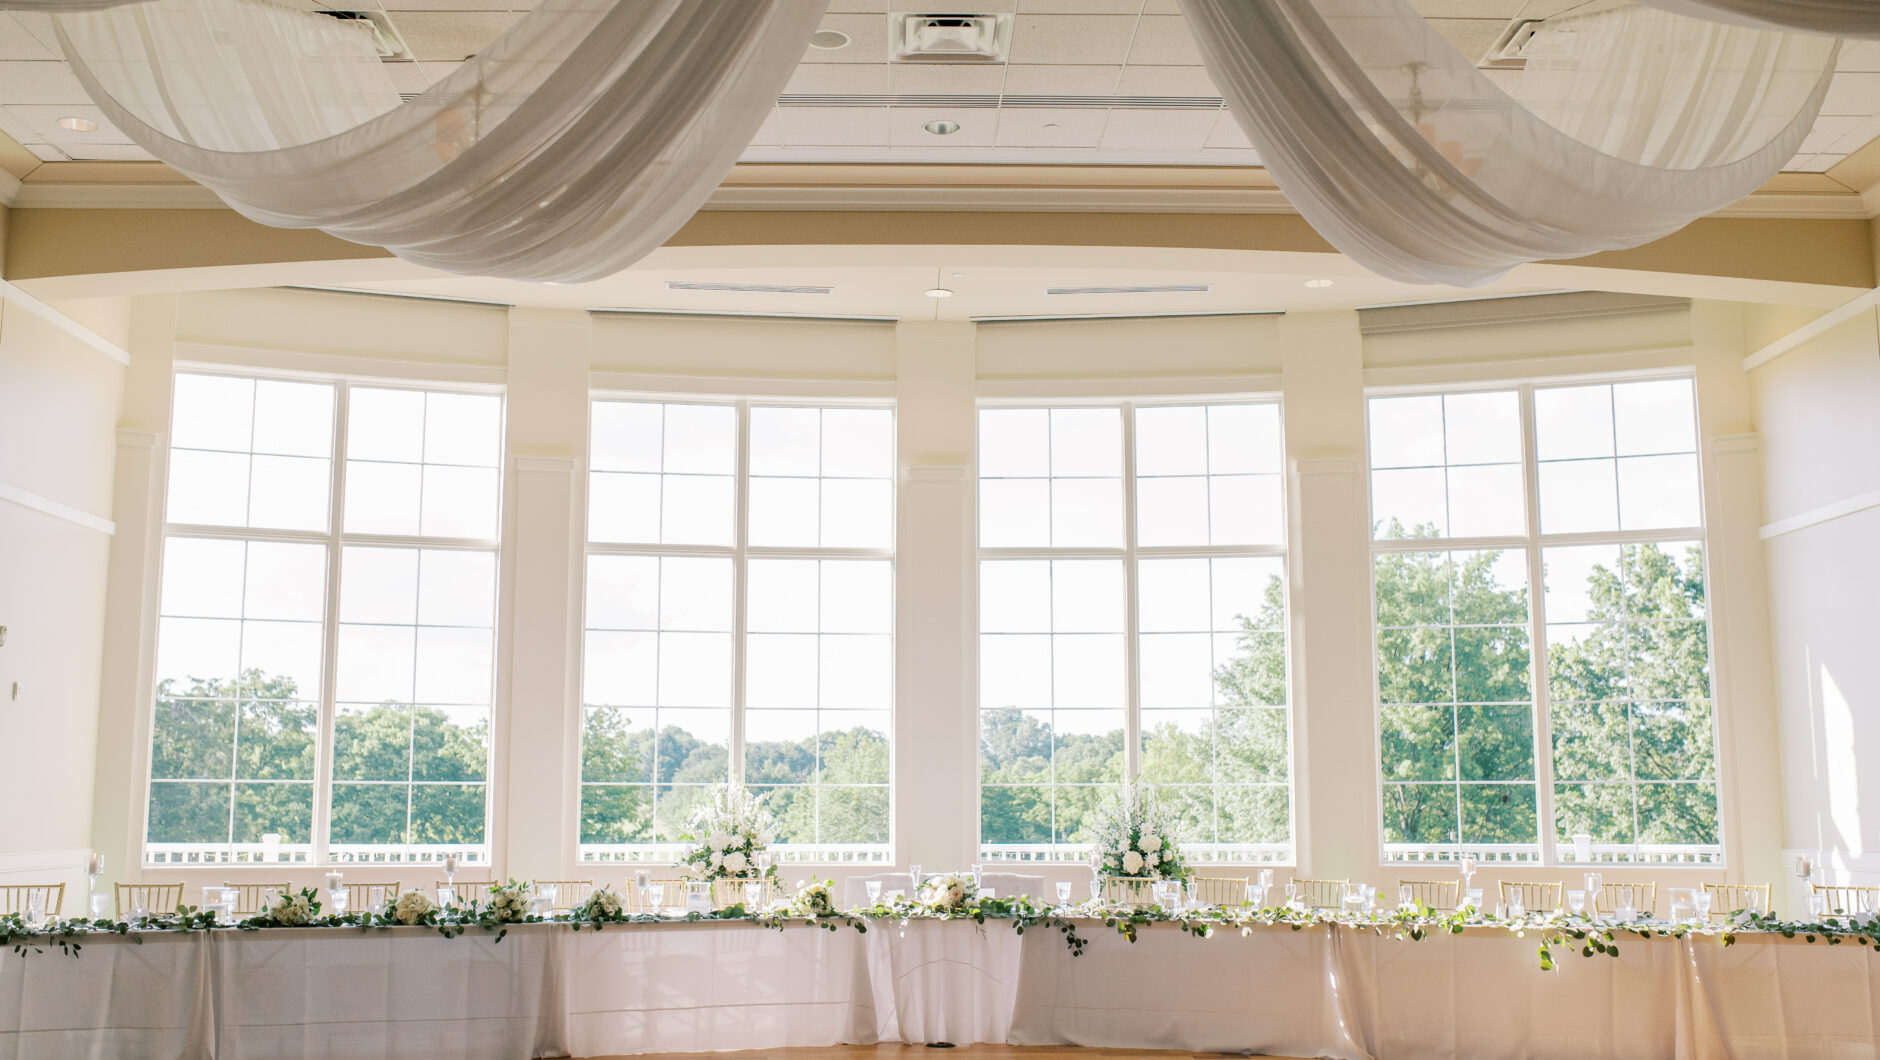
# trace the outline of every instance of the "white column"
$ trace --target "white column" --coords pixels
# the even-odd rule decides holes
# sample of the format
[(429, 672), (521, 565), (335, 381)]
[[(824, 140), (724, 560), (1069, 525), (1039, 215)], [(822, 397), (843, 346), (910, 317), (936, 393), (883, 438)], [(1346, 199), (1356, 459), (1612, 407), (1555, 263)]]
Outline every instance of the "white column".
[(499, 658), (505, 662), (498, 680), (492, 797), (495, 834), (491, 837), (497, 873), (519, 879), (572, 877), (577, 837), (580, 726), (579, 639), (585, 490), (579, 480), (584, 470), (588, 415), (589, 318), (585, 312), (517, 308), (509, 314), (507, 449), (511, 470), (506, 483), (502, 594), (509, 606), (498, 610), (506, 619), (499, 641)]
[[(1784, 881), (1781, 764), (1766, 567), (1760, 530), (1763, 514), (1761, 446), (1754, 429), (1748, 377), (1741, 364), (1746, 352), (1741, 307), (1733, 304), (1694, 302), (1692, 320), (1708, 550), (1708, 601), (1711, 619), (1713, 702), (1717, 705), (1720, 820), (1731, 880), (1777, 883), (1779, 893)], [(1777, 900), (1778, 909), (1798, 908), (1798, 902)]]
[(969, 323), (902, 323), (897, 328), (899, 467), (900, 483), (897, 528), (897, 669), (895, 745), (895, 837), (899, 862), (934, 866), (961, 865), (976, 859), (977, 829), (976, 685), (972, 639), (976, 625), (972, 474), (975, 433), (975, 328)]
[(112, 884), (140, 879), (142, 834), (146, 801), (155, 638), (155, 603), (160, 583), (161, 531), (177, 296), (141, 296), (132, 300), (129, 343), (132, 359), (126, 378), (119, 427), (112, 516), (117, 530), (111, 539), (97, 736), (91, 845), (106, 857), (106, 873), (99, 886), (107, 894)]
[(1364, 445), (1362, 338), (1356, 312), (1287, 314), (1280, 323), (1286, 453), (1290, 469), (1289, 508), (1295, 785), (1295, 814), (1300, 874), (1322, 878), (1368, 879), (1376, 875), (1378, 863), (1378, 780), (1373, 695)]

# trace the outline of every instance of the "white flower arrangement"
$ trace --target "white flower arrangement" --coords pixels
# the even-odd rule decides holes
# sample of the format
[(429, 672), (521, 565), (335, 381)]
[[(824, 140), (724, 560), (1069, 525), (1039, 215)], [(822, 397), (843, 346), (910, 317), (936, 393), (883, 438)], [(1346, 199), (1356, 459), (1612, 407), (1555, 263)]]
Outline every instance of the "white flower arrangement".
[(964, 908), (977, 894), (977, 885), (970, 875), (955, 873), (937, 875), (926, 881), (921, 888), (920, 895), (922, 901), (938, 909), (950, 912)]
[(621, 916), (625, 907), (624, 900), (620, 894), (608, 886), (602, 886), (595, 889), (584, 904), (577, 910), (577, 914), (581, 919), (594, 920), (617, 919)]
[(529, 907), (529, 883), (510, 880), (504, 884), (493, 884), (490, 889), (490, 896), (487, 906), (491, 919), (498, 923), (511, 923), (524, 921)]
[(308, 924), (316, 918), (320, 910), (320, 905), (311, 888), (298, 893), (281, 895), (268, 907), (267, 916), (277, 924), (283, 926), (296, 926)]
[(700, 879), (754, 880), (765, 876), (776, 877), (774, 867), (764, 871), (757, 869), (759, 856), (774, 840), (774, 826), (760, 796), (754, 796), (741, 787), (721, 785), (714, 788), (710, 800), (695, 814), (692, 833), (683, 838), (697, 844), (680, 859)]
[(424, 923), (437, 907), (428, 896), (420, 890), (406, 890), (389, 903), (389, 914), (397, 923), (405, 925), (416, 925)]
[(1099, 875), (1117, 877), (1179, 879), (1189, 874), (1182, 860), (1173, 820), (1157, 802), (1152, 788), (1131, 783), (1123, 786), (1096, 807), (1085, 825), (1097, 851), (1097, 871)]
[(836, 911), (832, 879), (806, 881), (798, 889), (792, 903), (792, 911), (798, 915), (809, 917), (821, 917), (834, 915)]

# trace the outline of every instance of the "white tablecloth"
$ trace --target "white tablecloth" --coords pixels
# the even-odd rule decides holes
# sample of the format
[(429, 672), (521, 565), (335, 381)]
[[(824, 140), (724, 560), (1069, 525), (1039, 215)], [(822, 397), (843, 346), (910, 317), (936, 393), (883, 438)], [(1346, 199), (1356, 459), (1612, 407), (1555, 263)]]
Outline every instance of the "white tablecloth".
[(1266, 928), (1197, 940), (1170, 926), (1145, 927), (1133, 946), (1096, 922), (1078, 926), (1091, 944), (1075, 958), (1054, 929), (1015, 936), (1008, 922), (874, 922), (867, 934), (794, 925), (781, 931), (740, 923), (614, 925), (598, 933), (550, 925), (514, 927), (501, 942), (476, 929), (449, 941), (427, 930), (307, 929), (91, 938), (75, 960), (53, 948), (25, 957), (0, 951), (0, 1060), (299, 1057), (502, 1058), (817, 1046), (885, 1040), (1059, 1044), (1399, 1060), (1518, 1057), (1539, 1060), (1839, 1060), (1880, 1056), (1880, 956), (1862, 946), (1745, 935), (1727, 949), (1713, 938), (1621, 940), (1618, 959), (1560, 954), (1557, 972), (1539, 971), (1535, 938), (1479, 929), (1409, 943), (1349, 929)]

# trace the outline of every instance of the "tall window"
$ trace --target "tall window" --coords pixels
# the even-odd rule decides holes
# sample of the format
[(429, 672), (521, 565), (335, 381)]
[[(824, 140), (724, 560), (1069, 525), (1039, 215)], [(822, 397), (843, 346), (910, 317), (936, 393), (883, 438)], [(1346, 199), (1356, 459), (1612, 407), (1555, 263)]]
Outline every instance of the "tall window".
[(1286, 634), (1284, 494), (1277, 404), (982, 409), (979, 422), (980, 698), (980, 837), (983, 857), (1011, 860), (1056, 860), (1082, 856), (1085, 817), (1103, 796), (1131, 775), (1153, 785), (1181, 822), (1184, 849), (1203, 861), (1281, 861), (1291, 859), (1290, 737)]
[(487, 857), (487, 787), (492, 686), (502, 400), (498, 396), (361, 384), (291, 381), (218, 374), (180, 373), (175, 376), (145, 857), (155, 863), (250, 861), (265, 851), (293, 860), (435, 860), (450, 852), (473, 862)]
[(1448, 860), (1465, 852), (1500, 861), (1575, 861), (1575, 836), (1587, 835), (1602, 861), (1720, 861), (1694, 390), (1688, 378), (1607, 384), (1374, 397), (1369, 403), (1379, 735), (1385, 860)]
[(598, 400), (592, 405), (580, 848), (584, 860), (658, 860), (672, 857), (711, 785), (737, 779), (764, 798), (777, 822), (780, 855), (791, 860), (887, 860), (890, 855), (890, 741), (893, 695), (893, 414), (887, 409)]

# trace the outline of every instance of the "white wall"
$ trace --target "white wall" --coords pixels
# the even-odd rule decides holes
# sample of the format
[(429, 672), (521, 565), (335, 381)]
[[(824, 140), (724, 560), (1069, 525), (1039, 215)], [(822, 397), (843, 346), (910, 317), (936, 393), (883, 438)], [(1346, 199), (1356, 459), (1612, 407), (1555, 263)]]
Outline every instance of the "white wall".
[[(975, 399), (1278, 393), (1283, 398), (1291, 525), (1296, 807), (1302, 873), (1393, 881), (1400, 870), (1378, 865), (1362, 402), (1367, 387), (1438, 384), (1670, 367), (1696, 369), (1718, 629), (1725, 823), (1733, 877), (1767, 879), (1781, 845), (1760, 542), (1761, 495), (1742, 359), (1744, 322), (1732, 306), (1585, 315), (1366, 335), (1358, 313), (977, 325), (728, 319), (503, 309), (307, 292), (247, 291), (136, 298), (128, 323), (135, 360), (127, 392), (115, 499), (123, 526), (114, 547), (94, 833), (119, 867), (137, 857), (148, 737), (148, 663), (170, 370), (192, 358), (279, 368), (506, 384), (509, 399), (492, 845), (498, 874), (554, 878), (621, 877), (574, 863), (586, 419), (588, 388), (895, 400), (900, 430), (895, 838), (901, 864), (965, 865), (976, 849), (976, 716), (973, 444)], [(255, 870), (214, 868), (162, 874), (195, 885)], [(1637, 869), (1608, 874), (1717, 879), (1722, 870)], [(1509, 870), (1508, 878), (1561, 879), (1561, 869)], [(1081, 867), (1049, 872), (1054, 878), (1083, 878)], [(1438, 867), (1403, 875), (1449, 876)]]
[(1780, 733), (1784, 843), (1790, 855), (1805, 854), (1824, 864), (1840, 882), (1880, 883), (1880, 776), (1865, 765), (1880, 748), (1880, 651), (1876, 651), (1876, 601), (1880, 601), (1880, 360), (1880, 317), (1870, 310), (1750, 373), (1756, 422), (1763, 441), (1766, 480), (1764, 524)]
[[(8, 629), (0, 653), (0, 745), (8, 749), (0, 774), (0, 882), (55, 880), (67, 883), (66, 913), (83, 912), (82, 863), (91, 848), (93, 774), (111, 524), (115, 436), (124, 367), (11, 302), (0, 304), (0, 625)], [(89, 313), (103, 316), (107, 307), (93, 306)]]

